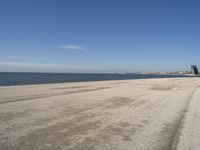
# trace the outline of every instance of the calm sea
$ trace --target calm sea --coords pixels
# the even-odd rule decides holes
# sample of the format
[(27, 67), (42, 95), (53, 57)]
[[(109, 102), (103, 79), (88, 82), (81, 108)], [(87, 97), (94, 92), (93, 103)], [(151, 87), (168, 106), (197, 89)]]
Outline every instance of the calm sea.
[[(154, 78), (160, 78), (162, 77), (161, 75), (143, 74), (92, 74), (72, 73), (0, 73), (0, 86), (17, 85), (23, 85), (36, 84), (55, 83), (64, 83), (75, 82), (94, 81), (114, 80), (139, 79)], [(187, 77), (183, 75), (164, 75), (166, 76), (162, 76), (166, 78), (181, 77)]]

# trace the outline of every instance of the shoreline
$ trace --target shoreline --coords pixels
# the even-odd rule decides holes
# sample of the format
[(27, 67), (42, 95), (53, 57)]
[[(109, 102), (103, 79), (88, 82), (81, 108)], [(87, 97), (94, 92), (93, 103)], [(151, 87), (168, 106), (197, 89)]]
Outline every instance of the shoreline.
[(164, 79), (182, 79), (195, 78), (199, 78), (196, 76), (189, 76), (187, 77), (177, 77), (161, 78), (149, 78), (133, 79), (126, 79), (110, 80), (105, 80), (89, 81), (85, 81), (69, 82), (54, 83), (50, 83), (34, 84), (29, 84), (13, 85), (0, 85), (0, 89), (2, 88), (17, 87), (32, 86), (49, 86), (54, 85), (52, 86), (56, 85), (54, 86), (59, 85), (78, 84), (96, 83), (105, 82), (110, 82), (125, 81), (130, 81), (141, 80), (139, 81), (148, 80)]
[(99, 82), (103, 82), (116, 81), (123, 81), (123, 80), (127, 81), (131, 80), (129, 81), (134, 80), (143, 80), (150, 79), (148, 80), (153, 79), (174, 79), (172, 78), (176, 79), (181, 78), (181, 79), (188, 78), (195, 78), (200, 76), (190, 76), (192, 75), (188, 76), (190, 75), (187, 76), (183, 75), (185, 76), (169, 77), (162, 77), (162, 75), (160, 75), (160, 77), (144, 78), (123, 79), (115, 79), (99, 80), (84, 81), (80, 81), (64, 82), (60, 82), (44, 83), (32, 83), (20, 84), (22, 83), (18, 84), (14, 85), (15, 84), (1, 85), (0, 83), (0, 88), (5, 87), (13, 87), (26, 86), (30, 86), (34, 85), (36, 86), (43, 85), (47, 85), (62, 84), (66, 84), (81, 83)]

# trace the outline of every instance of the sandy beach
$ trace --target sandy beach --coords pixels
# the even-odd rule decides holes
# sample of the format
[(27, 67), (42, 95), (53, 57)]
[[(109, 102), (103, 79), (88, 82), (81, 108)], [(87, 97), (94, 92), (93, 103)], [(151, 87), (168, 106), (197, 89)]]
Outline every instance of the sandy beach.
[(200, 78), (192, 78), (151, 79), (137, 80), (129, 80), (107, 81), (72, 83), (53, 84), (0, 87), (0, 149), (3, 150), (157, 150), (198, 150), (200, 146), (200, 103), (199, 99), (200, 95)]

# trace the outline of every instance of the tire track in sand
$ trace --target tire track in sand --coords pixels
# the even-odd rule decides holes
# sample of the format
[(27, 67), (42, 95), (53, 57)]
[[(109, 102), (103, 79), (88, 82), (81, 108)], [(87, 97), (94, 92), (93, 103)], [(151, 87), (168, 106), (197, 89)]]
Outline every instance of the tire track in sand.
[(167, 150), (176, 150), (177, 148), (177, 147), (179, 140), (180, 132), (182, 128), (183, 121), (186, 113), (188, 111), (189, 105), (195, 93), (200, 86), (199, 86), (195, 88), (191, 94), (186, 105), (184, 110), (183, 110), (181, 114), (178, 118), (175, 124), (174, 134), (173, 134), (170, 142), (167, 148)]
[(83, 89), (76, 91), (71, 91), (56, 93), (42, 94), (36, 95), (32, 95), (24, 97), (23, 97), (16, 99), (8, 99), (0, 102), (0, 105), (3, 104), (17, 102), (30, 100), (37, 99), (45, 98), (49, 97), (53, 97), (57, 96), (66, 95), (78, 93), (80, 93), (94, 91), (102, 90), (112, 88), (110, 87), (99, 87), (101, 88), (87, 89)]

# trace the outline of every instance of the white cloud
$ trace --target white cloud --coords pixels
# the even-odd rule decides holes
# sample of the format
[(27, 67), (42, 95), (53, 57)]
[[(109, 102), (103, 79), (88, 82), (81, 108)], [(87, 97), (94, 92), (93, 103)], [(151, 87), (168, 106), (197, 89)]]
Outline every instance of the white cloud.
[(76, 50), (80, 50), (85, 49), (81, 46), (77, 45), (60, 45), (59, 48), (67, 49)]

